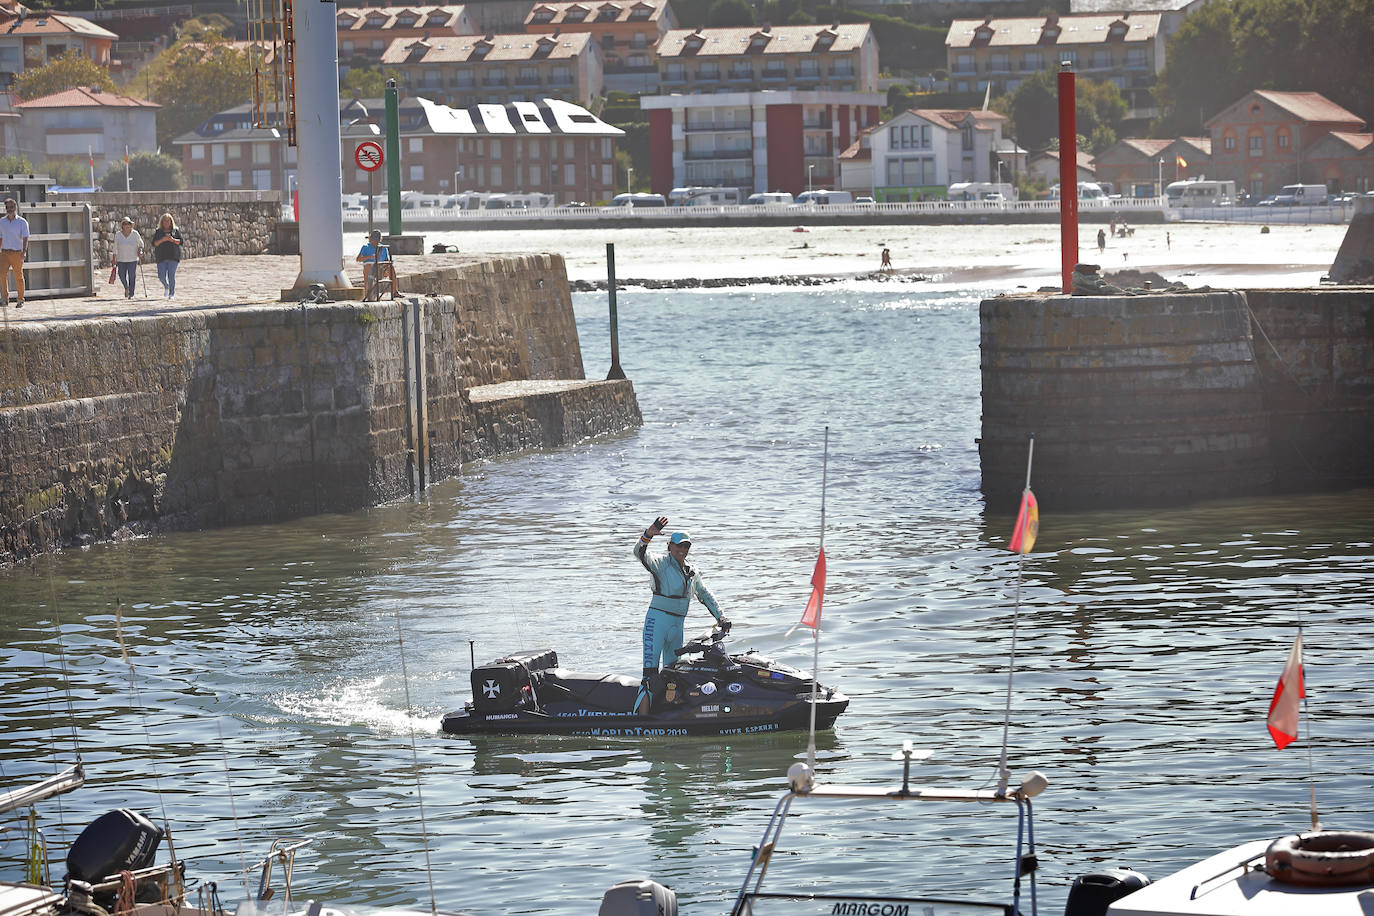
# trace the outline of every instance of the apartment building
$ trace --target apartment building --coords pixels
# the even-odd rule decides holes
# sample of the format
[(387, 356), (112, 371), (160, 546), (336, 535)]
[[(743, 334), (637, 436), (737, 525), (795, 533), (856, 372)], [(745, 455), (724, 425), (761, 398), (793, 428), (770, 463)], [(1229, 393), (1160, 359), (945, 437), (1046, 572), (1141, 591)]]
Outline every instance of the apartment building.
[(769, 90), (826, 91), (869, 93), (877, 91), (878, 46), (868, 23), (747, 28), (709, 28), (669, 30), (657, 46), (660, 92), (686, 94), (759, 92)]
[(524, 23), (524, 31), (533, 34), (560, 34), (566, 32), (588, 32), (602, 52), (606, 88), (639, 94), (657, 91), (659, 83), (656, 47), (666, 34), (677, 27), (675, 17), (667, 0), (639, 0), (635, 2), (604, 0), (604, 2), (541, 2), (534, 5)]
[(1150, 92), (1165, 64), (1165, 45), (1159, 12), (1063, 16), (1054, 14), (1041, 18), (1011, 18), (957, 19), (952, 22), (945, 41), (952, 89), (959, 92), (983, 91), (990, 83), (1001, 92), (1013, 92), (1027, 77), (1046, 69), (1057, 70), (1067, 62), (1079, 76), (1115, 83), (1128, 103), (1127, 120), (1145, 120), (1159, 115)]
[[(401, 175), (404, 189), (435, 194), (452, 193), (456, 190), (553, 193), (560, 202), (607, 200), (614, 192), (614, 152), (623, 131), (605, 123), (580, 106), (556, 99), (480, 105), (455, 109), (418, 97), (407, 97), (398, 103)], [(295, 147), (288, 147), (277, 128), (253, 128), (250, 104), (219, 112), (199, 129), (176, 138), (172, 143), (179, 149), (190, 188), (280, 190), (293, 189), (298, 166)], [(343, 191), (363, 194), (369, 189), (369, 174), (358, 168), (353, 155), (360, 141), (379, 137), (386, 107), (383, 99), (351, 99), (340, 106)], [(380, 194), (385, 188), (385, 171), (379, 172), (372, 190)]]
[(796, 194), (811, 188), (835, 188), (840, 181), (839, 155), (867, 128), (877, 124), (885, 96), (876, 92), (777, 89), (763, 91), (641, 97), (640, 106), (649, 113), (651, 180), (653, 192), (667, 194), (674, 186), (734, 186), (746, 192), (784, 191)]
[(1330, 180), (1342, 180), (1338, 174), (1323, 174), (1323, 165), (1312, 158), (1312, 152), (1330, 133), (1361, 134), (1367, 129), (1365, 120), (1315, 92), (1290, 92), (1271, 90), (1253, 90), (1204, 123), (1211, 136), (1214, 174), (1207, 177), (1236, 181), (1237, 188), (1257, 197), (1272, 194), (1284, 185), (1294, 183), (1324, 183)]
[(878, 202), (906, 202), (945, 197), (949, 185), (958, 182), (993, 182), (1011, 179), (1011, 162), (1004, 166), (1000, 155), (1005, 145), (1002, 133), (1008, 119), (993, 111), (910, 109), (880, 125), (868, 138), (872, 168), (871, 180), (873, 195)]
[(61, 14), (26, 12), (18, 6), (0, 9), (0, 86), (8, 87), (19, 73), (28, 68), (42, 66), (70, 51), (80, 54), (107, 68), (112, 64), (111, 47), (119, 37), (113, 32), (85, 19)]
[(351, 66), (374, 66), (392, 42), (398, 39), (414, 40), (459, 35), (473, 35), (481, 31), (463, 5), (419, 6), (339, 7), (336, 14), (338, 47), (341, 70), (346, 71)]
[(64, 157), (79, 161), (84, 168), (93, 159), (97, 180), (114, 160), (122, 160), (126, 152), (152, 151), (157, 148), (156, 117), (161, 105), (95, 88), (82, 87), (14, 103), (14, 109), (20, 116), (13, 129), (18, 148), (35, 163)]
[(532, 98), (554, 97), (592, 108), (603, 92), (603, 64), (600, 50), (589, 33), (564, 33), (555, 35), (497, 34), (435, 37), (414, 40), (396, 39), (383, 54), (380, 65), (398, 73), (408, 92), (459, 108), (482, 103), (501, 104)]

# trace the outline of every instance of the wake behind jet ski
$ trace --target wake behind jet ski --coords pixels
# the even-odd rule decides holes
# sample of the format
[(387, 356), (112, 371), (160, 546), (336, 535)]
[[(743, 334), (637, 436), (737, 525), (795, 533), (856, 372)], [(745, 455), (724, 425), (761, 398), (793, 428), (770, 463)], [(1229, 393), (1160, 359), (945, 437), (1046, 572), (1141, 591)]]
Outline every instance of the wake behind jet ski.
[[(634, 711), (642, 680), (625, 675), (578, 673), (561, 667), (553, 649), (515, 653), (471, 670), (473, 701), (442, 717), (442, 731), (451, 734), (548, 734), (599, 737), (665, 737), (695, 735), (722, 736), (808, 728), (811, 716), (812, 678), (805, 673), (750, 650), (736, 654), (727, 653), (724, 643), (730, 626), (721, 624), (677, 650), (678, 660), (649, 679), (650, 701), (647, 715)], [(847, 707), (849, 699), (834, 689), (815, 685), (816, 729), (828, 729)]]

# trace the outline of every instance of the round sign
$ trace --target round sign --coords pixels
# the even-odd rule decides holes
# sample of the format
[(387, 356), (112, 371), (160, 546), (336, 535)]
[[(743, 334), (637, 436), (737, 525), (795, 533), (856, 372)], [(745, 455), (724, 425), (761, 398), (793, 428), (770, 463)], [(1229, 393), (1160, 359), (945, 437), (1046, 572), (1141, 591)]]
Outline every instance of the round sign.
[(383, 163), (383, 147), (378, 143), (370, 140), (361, 142), (355, 150), (355, 161), (360, 168), (365, 171), (374, 171), (380, 168)]

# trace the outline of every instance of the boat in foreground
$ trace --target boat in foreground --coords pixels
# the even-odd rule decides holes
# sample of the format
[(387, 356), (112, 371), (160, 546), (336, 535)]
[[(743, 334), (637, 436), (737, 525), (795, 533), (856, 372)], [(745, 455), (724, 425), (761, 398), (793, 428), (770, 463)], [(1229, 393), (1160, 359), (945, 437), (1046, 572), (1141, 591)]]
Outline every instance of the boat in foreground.
[(814, 703), (816, 729), (828, 729), (850, 703), (846, 695), (815, 683), (809, 675), (752, 651), (731, 655), (723, 646), (729, 628), (718, 627), (678, 649), (679, 659), (652, 681), (651, 711), (646, 716), (633, 712), (641, 680), (623, 675), (576, 673), (560, 667), (556, 651), (549, 649), (515, 653), (471, 670), (473, 700), (462, 709), (447, 713), (442, 720), (442, 731), (451, 734), (526, 734), (645, 738), (685, 736), (726, 736), (808, 728)]

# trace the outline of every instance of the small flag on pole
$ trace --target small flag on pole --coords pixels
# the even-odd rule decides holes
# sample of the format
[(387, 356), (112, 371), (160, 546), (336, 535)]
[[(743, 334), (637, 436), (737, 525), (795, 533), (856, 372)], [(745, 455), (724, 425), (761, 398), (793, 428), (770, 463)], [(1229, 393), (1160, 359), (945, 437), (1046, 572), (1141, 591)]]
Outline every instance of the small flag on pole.
[(1027, 488), (1024, 492), (1020, 507), (1008, 549), (1024, 555), (1030, 552), (1038, 534), (1038, 504), (1031, 490)]
[(813, 587), (812, 591), (799, 625), (809, 626), (819, 631), (826, 577), (826, 565), (824, 549), (820, 548), (811, 580)]
[(1288, 659), (1275, 690), (1267, 718), (1267, 727), (1278, 749), (1282, 749), (1295, 740), (1298, 734), (1299, 702), (1305, 695), (1302, 665), (1302, 636), (1298, 633)]
[(1187, 168), (1187, 163), (1181, 155), (1177, 155), (1176, 159), (1176, 163), (1179, 168)]

